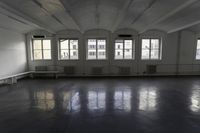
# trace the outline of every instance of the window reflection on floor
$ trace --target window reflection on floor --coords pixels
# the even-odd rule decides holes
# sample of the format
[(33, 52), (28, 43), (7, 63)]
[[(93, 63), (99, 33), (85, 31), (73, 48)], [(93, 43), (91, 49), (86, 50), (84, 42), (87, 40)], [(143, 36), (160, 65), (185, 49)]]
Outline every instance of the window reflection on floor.
[(126, 111), (124, 112), (130, 112), (131, 110), (131, 90), (129, 89), (118, 89), (120, 90), (116, 90), (114, 93), (114, 109)]
[(105, 91), (101, 90), (96, 89), (98, 90), (89, 91), (88, 94), (88, 109), (91, 110), (105, 110), (106, 106), (106, 95)]
[(156, 108), (156, 104), (157, 100), (156, 102), (157, 97), (156, 90), (155, 88), (142, 88), (139, 93), (139, 110), (148, 111), (154, 111)]
[(80, 102), (80, 93), (76, 91), (71, 91), (67, 92), (63, 92), (63, 105), (64, 109), (68, 112), (79, 112), (81, 107)]
[(200, 112), (200, 90), (193, 90), (191, 97), (191, 104), (190, 109), (194, 112)]
[(45, 110), (48, 111), (54, 109), (55, 106), (54, 95), (52, 91), (48, 91), (44, 90), (46, 91), (38, 91), (34, 92), (34, 104), (33, 106), (39, 109)]

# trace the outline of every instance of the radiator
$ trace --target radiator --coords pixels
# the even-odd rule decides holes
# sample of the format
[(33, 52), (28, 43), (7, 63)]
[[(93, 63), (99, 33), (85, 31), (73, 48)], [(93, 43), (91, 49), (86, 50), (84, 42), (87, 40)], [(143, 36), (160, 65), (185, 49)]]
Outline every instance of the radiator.
[(65, 66), (64, 69), (64, 73), (66, 74), (70, 74), (71, 75), (75, 74), (75, 67), (73, 66)]
[(155, 74), (157, 71), (157, 66), (155, 65), (148, 65), (147, 64), (146, 69), (147, 74)]
[(103, 67), (92, 67), (91, 72), (92, 75), (102, 75), (103, 73)]
[(131, 70), (130, 67), (119, 67), (119, 72), (118, 70), (119, 75), (130, 75), (131, 74)]
[(48, 70), (47, 66), (35, 66), (35, 71), (47, 71)]

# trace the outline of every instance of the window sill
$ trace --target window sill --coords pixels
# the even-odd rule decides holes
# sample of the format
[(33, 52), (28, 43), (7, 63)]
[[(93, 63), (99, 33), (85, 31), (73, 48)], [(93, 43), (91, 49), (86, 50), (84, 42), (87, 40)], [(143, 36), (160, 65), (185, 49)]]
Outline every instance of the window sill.
[(141, 59), (141, 61), (162, 61), (162, 59)]
[(44, 59), (40, 60), (32, 60), (33, 62), (37, 61), (35, 62), (40, 61), (52, 61), (52, 59)]
[(135, 59), (114, 59), (114, 61), (135, 61)]
[(61, 59), (63, 60), (59, 59), (58, 61), (80, 61), (80, 59)]
[(108, 59), (86, 59), (86, 61), (108, 61)]

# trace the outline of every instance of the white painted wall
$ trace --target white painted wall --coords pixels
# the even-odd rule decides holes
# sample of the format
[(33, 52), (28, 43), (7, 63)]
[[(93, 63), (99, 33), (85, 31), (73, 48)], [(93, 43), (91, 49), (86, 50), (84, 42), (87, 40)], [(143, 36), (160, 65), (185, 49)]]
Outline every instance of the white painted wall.
[(27, 70), (27, 65), (26, 50), (25, 35), (18, 33), (12, 32), (14, 31), (9, 31), (4, 29), (0, 29), (0, 78), (5, 77), (3, 76), (8, 76), (19, 73), (24, 72)]
[[(195, 61), (196, 47), (196, 43), (197, 39), (200, 35), (194, 33), (189, 31), (182, 31), (169, 34), (161, 31), (155, 30), (151, 30), (139, 35), (138, 32), (132, 29), (122, 29), (118, 30), (113, 33), (109, 31), (100, 29), (90, 30), (84, 33), (81, 33), (75, 30), (68, 30), (59, 32), (55, 35), (51, 35), (51, 34), (44, 31), (37, 31), (27, 34), (27, 38), (29, 70), (34, 70), (35, 66), (55, 66), (59, 67), (68, 66), (72, 66), (76, 67), (76, 75), (84, 76), (91, 75), (91, 69), (94, 67), (103, 67), (103, 75), (118, 75), (119, 67), (130, 67), (131, 70), (130, 75), (144, 75), (146, 70), (146, 65), (153, 64), (157, 65), (157, 70), (160, 75), (166, 75), (170, 74), (171, 75), (176, 74), (180, 72), (179, 74), (185, 74), (187, 71), (190, 75), (195, 73), (200, 72), (200, 66), (199, 68), (200, 61)], [(33, 34), (46, 35), (52, 40), (52, 53), (53, 57), (51, 61), (31, 61), (31, 38)], [(117, 38), (118, 34), (131, 34), (133, 39), (135, 39), (136, 43), (135, 47), (136, 49), (135, 60), (114, 60), (114, 40)], [(141, 60), (141, 39), (144, 37), (162, 37), (162, 60), (156, 61), (147, 61)], [(79, 41), (79, 55), (80, 59), (75, 61), (58, 61), (58, 42), (59, 38), (77, 38)], [(107, 41), (107, 54), (108, 60), (91, 60), (90, 61), (86, 60), (86, 46), (88, 38), (105, 38)]]
[(181, 34), (181, 38), (180, 53), (180, 57), (179, 64), (180, 64), (179, 68), (179, 72), (181, 73), (194, 72), (200, 72), (200, 64), (199, 66), (200, 62), (196, 60), (195, 61), (196, 53), (197, 40), (199, 37), (200, 36), (195, 33), (191, 31), (182, 31)]

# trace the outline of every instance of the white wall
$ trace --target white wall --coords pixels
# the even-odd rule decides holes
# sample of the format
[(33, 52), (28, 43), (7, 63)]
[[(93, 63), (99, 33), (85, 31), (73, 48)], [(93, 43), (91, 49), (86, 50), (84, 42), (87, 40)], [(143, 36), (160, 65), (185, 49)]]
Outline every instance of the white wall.
[[(83, 33), (74, 30), (70, 30), (62, 31), (55, 34), (57, 35), (52, 35), (44, 31), (38, 31), (32, 32), (27, 35), (27, 39), (29, 67), (30, 70), (34, 70), (35, 66), (39, 66), (43, 65), (48, 66), (76, 66), (76, 75), (91, 75), (91, 71), (92, 67), (103, 67), (103, 75), (118, 75), (119, 67), (130, 67), (131, 71), (130, 70), (130, 75), (141, 75), (145, 74), (146, 69), (146, 65), (153, 64), (157, 65), (157, 70), (160, 75), (166, 75), (170, 74), (171, 75), (176, 74), (180, 72), (179, 74), (183, 74), (186, 72), (190, 73), (195, 73), (200, 72), (200, 66), (199, 68), (200, 61), (195, 61), (196, 45), (196, 39), (200, 36), (192, 32), (188, 31), (182, 31), (174, 33), (168, 34), (164, 32), (156, 30), (151, 30), (146, 32), (142, 34), (138, 34), (138, 32), (132, 29), (121, 29), (113, 33), (109, 31), (101, 29), (93, 29), (95, 30), (90, 30)], [(50, 61), (31, 61), (31, 53), (30, 49), (31, 43), (31, 36), (35, 34), (47, 35), (52, 40), (52, 51), (53, 59)], [(136, 49), (135, 60), (114, 60), (114, 41), (118, 36), (118, 34), (131, 34), (136, 43), (135, 46)], [(141, 60), (141, 39), (144, 37), (157, 37), (162, 38), (162, 60), (149, 61)], [(59, 38), (77, 38), (79, 41), (79, 55), (80, 59), (75, 61), (58, 61), (58, 42)], [(107, 41), (107, 54), (108, 60), (86, 60), (86, 44), (88, 38), (105, 38)]]
[(8, 76), (14, 74), (18, 74), (18, 73), (26, 71), (27, 67), (26, 49), (25, 40), (25, 35), (18, 33), (12, 32), (14, 31), (9, 31), (4, 29), (0, 29), (0, 78), (6, 76)]
[(199, 66), (200, 62), (197, 60), (195, 60), (196, 54), (197, 40), (199, 37), (199, 35), (193, 32), (189, 31), (182, 31), (181, 34), (181, 40), (180, 51), (179, 68), (179, 72), (181, 73), (194, 72), (200, 72), (200, 64)]

